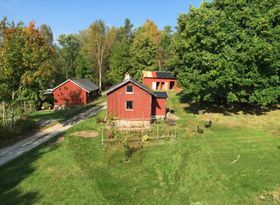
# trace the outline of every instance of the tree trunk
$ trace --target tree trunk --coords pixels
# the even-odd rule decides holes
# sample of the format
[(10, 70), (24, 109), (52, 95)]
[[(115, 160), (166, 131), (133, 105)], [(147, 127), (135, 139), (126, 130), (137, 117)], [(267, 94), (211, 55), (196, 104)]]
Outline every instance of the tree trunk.
[(4, 128), (6, 125), (6, 115), (5, 106), (5, 102), (3, 99), (2, 106), (2, 110), (3, 114), (2, 117), (2, 122)]
[(100, 88), (99, 89), (101, 93), (102, 79), (102, 65), (99, 65), (99, 86)]
[[(13, 128), (14, 126), (14, 115), (15, 109), (13, 104), (11, 107), (11, 117), (10, 124), (10, 128)], [(14, 102), (15, 96), (15, 91), (12, 91), (12, 104)]]

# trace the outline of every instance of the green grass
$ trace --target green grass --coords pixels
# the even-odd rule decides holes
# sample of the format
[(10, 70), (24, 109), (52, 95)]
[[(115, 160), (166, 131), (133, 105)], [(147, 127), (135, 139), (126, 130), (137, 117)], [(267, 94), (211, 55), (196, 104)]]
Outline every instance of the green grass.
[[(146, 143), (142, 149), (134, 153), (129, 163), (124, 163), (124, 151), (122, 146), (111, 146), (105, 150), (101, 145), (101, 136), (87, 139), (78, 137), (73, 134), (77, 131), (86, 130), (94, 130), (101, 133), (101, 126), (96, 124), (96, 117), (91, 118), (73, 127), (64, 134), (64, 141), (59, 143), (54, 139), (47, 143), (0, 168), (0, 204), (156, 204), (243, 204), (278, 204), (270, 198), (261, 201), (260, 196), (267, 193), (280, 190), (280, 156), (279, 111), (273, 111), (260, 116), (237, 114), (229, 116), (213, 113), (196, 115), (184, 112), (185, 104), (179, 103), (178, 97), (170, 93), (169, 106), (175, 110), (179, 118), (176, 127), (179, 134), (176, 140), (161, 140)], [(197, 124), (203, 124), (204, 120), (209, 118), (213, 120), (213, 126), (205, 130), (204, 134), (200, 135), (195, 132)], [(106, 111), (102, 111), (99, 116), (105, 116)], [(232, 163), (239, 155), (241, 156), (237, 162)]]
[(36, 111), (29, 114), (30, 118), (36, 121), (48, 120), (52, 120), (63, 121), (68, 119), (76, 115), (81, 112), (86, 110), (94, 106), (98, 106), (101, 103), (105, 101), (105, 96), (102, 96), (100, 97), (92, 103), (86, 106), (79, 106), (71, 107), (67, 109), (61, 110), (46, 110)]

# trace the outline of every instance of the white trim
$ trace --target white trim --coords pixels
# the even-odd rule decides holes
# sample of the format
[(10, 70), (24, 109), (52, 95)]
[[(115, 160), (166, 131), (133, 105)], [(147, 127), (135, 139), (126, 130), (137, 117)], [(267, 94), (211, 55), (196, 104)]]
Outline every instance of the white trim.
[[(128, 111), (133, 111), (134, 109), (134, 101), (132, 100), (126, 100), (125, 103), (125, 110)], [(127, 109), (127, 102), (132, 102), (132, 109)]]
[[(126, 94), (133, 94), (134, 93), (134, 89), (133, 85), (128, 85), (127, 84), (125, 90), (126, 88)], [(127, 89), (128, 86), (130, 86), (132, 88), (132, 92), (128, 92)]]
[(60, 84), (54, 88), (53, 88), (52, 92), (54, 92), (54, 90), (55, 90), (66, 83), (70, 81), (82, 89), (88, 93), (91, 93), (89, 91), (84, 88), (73, 81), (74, 80), (69, 79), (64, 82)]

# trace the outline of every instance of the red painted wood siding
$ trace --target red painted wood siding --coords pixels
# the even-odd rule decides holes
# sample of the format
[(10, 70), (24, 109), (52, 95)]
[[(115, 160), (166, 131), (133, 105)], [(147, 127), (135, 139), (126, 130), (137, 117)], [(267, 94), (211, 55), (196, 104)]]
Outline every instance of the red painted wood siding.
[(155, 116), (165, 116), (166, 112), (166, 99), (160, 98), (155, 98), (154, 96), (153, 100), (152, 115)]
[[(117, 117), (118, 119), (123, 120), (150, 120), (151, 118), (152, 100), (152, 95), (141, 88), (131, 83), (128, 83), (108, 94), (107, 98), (108, 106), (108, 115)], [(133, 110), (126, 110), (126, 101), (133, 101)], [(129, 85), (133, 86), (133, 93), (131, 94), (126, 93), (126, 86)]]
[(54, 104), (57, 105), (86, 105), (87, 103), (87, 92), (72, 82), (70, 81), (67, 82), (59, 87), (53, 91), (54, 98), (55, 100)]
[(149, 87), (150, 89), (154, 89), (152, 87), (153, 82), (164, 82), (166, 83), (167, 81), (168, 85), (168, 89), (166, 90), (169, 90), (170, 82), (173, 82), (171, 81), (175, 82), (174, 89), (174, 90), (178, 91), (182, 90), (178, 87), (177, 80), (175, 79), (165, 79), (151, 78), (147, 78), (143, 77), (142, 79), (142, 83)]

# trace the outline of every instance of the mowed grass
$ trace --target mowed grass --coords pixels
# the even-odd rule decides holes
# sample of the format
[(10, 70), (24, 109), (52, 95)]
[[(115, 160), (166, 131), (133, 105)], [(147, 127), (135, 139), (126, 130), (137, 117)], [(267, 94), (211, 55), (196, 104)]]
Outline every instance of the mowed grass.
[(33, 112), (29, 114), (30, 118), (36, 121), (53, 120), (62, 121), (66, 120), (82, 112), (94, 106), (98, 106), (105, 101), (105, 96), (101, 96), (97, 99), (96, 99), (91, 103), (86, 106), (76, 106), (70, 107), (66, 109), (62, 110), (42, 110)]
[[(162, 140), (145, 143), (144, 148), (134, 153), (129, 163), (124, 163), (124, 151), (122, 146), (110, 146), (105, 149), (101, 144), (101, 126), (97, 124), (95, 116), (75, 126), (63, 134), (64, 138), (62, 142), (55, 139), (47, 143), (0, 168), (0, 204), (198, 204), (280, 204), (270, 193), (279, 193), (280, 187), (280, 111), (272, 111), (260, 116), (236, 114), (230, 116), (214, 113), (198, 115), (187, 113), (183, 110), (187, 105), (179, 102), (179, 97), (171, 93), (168, 105), (175, 110), (179, 118), (176, 125), (178, 136), (176, 140)], [(100, 133), (97, 138), (84, 138), (76, 137), (73, 133), (82, 130), (94, 130)], [(204, 130), (204, 134), (196, 134), (196, 125), (203, 125), (206, 119), (210, 119), (214, 122), (212, 127)], [(105, 116), (106, 111), (102, 111), (99, 115), (100, 119)]]

